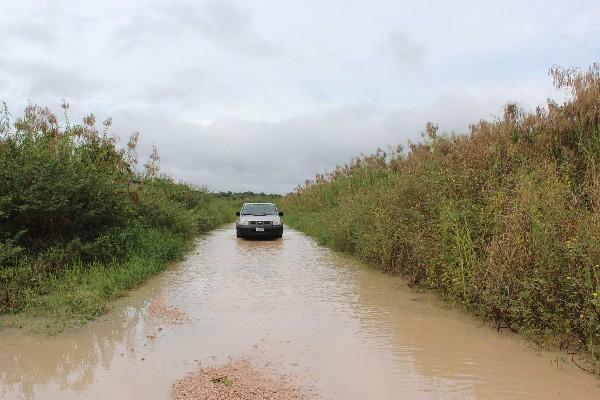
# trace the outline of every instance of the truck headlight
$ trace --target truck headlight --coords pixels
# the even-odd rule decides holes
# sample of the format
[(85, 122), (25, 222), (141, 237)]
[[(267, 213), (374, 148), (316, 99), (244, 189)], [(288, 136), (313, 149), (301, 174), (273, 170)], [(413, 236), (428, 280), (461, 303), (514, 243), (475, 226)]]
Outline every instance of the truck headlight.
[(280, 225), (282, 224), (281, 222), (281, 218), (279, 217), (277, 217), (273, 219), (273, 225)]
[(246, 226), (248, 225), (248, 220), (244, 218), (240, 218), (239, 223), (239, 225)]

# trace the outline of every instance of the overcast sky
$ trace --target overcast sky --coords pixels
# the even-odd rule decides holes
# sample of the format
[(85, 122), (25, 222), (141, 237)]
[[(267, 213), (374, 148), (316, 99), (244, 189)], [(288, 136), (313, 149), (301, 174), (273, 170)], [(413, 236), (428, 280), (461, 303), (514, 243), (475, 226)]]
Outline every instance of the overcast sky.
[(176, 178), (218, 190), (249, 190), (285, 193), (312, 176), (364, 152), (417, 140), (427, 120), (439, 123), (441, 131), (465, 131), (471, 122), (500, 116), (505, 103), (513, 100), (530, 109), (556, 95), (546, 71), (553, 65), (586, 67), (600, 58), (600, 1), (576, 1), (381, 1), (195, 0), (135, 1), (131, 0), (73, 1), (0, 0), (0, 101), (6, 101), (15, 116), (30, 101), (59, 111), (62, 98), (71, 104), (71, 119), (92, 111), (101, 120), (111, 115), (115, 133), (124, 140), (135, 131), (141, 132), (140, 154), (146, 157), (153, 143), (160, 149), (162, 170)]

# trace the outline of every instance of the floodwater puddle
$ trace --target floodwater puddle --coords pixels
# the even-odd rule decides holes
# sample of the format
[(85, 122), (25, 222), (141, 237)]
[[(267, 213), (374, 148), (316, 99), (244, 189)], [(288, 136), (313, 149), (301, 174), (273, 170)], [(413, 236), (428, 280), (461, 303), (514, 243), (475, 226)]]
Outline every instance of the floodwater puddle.
[(110, 313), (78, 330), (51, 337), (28, 335), (17, 329), (0, 328), (0, 399), (85, 399), (125, 398), (170, 399), (172, 385), (187, 374), (203, 367), (243, 358), (283, 376), (313, 398), (340, 399), (600, 399), (600, 379), (577, 370), (569, 361), (556, 363), (556, 355), (532, 350), (516, 337), (492, 329), (462, 313), (442, 307), (434, 296), (409, 289), (400, 278), (386, 276), (351, 259), (319, 246), (311, 238), (288, 228), (283, 239), (272, 241), (250, 241), (236, 238), (231, 225), (197, 239), (195, 250), (185, 260), (156, 277), (118, 302)]

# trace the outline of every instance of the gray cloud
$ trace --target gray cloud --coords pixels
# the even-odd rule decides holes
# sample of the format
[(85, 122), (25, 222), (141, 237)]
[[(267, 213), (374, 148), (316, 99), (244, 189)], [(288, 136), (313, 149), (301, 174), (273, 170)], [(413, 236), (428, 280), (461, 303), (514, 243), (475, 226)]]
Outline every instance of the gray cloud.
[(121, 52), (130, 51), (139, 46), (151, 46), (156, 41), (167, 41), (176, 47), (181, 36), (188, 32), (202, 40), (206, 40), (231, 51), (258, 57), (270, 57), (279, 54), (280, 50), (278, 46), (265, 38), (255, 27), (249, 12), (237, 6), (229, 0), (207, 0), (206, 2), (184, 1), (140, 7), (129, 20), (121, 25), (115, 32), (113, 36), (119, 44)]
[(411, 36), (405, 32), (397, 30), (389, 35), (384, 43), (383, 49), (393, 60), (398, 68), (403, 72), (408, 71), (413, 72), (424, 64), (426, 52), (426, 48), (424, 44), (418, 42), (411, 38)]
[(81, 99), (84, 95), (101, 90), (103, 86), (102, 81), (97, 80), (93, 80), (76, 70), (47, 64), (28, 64), (21, 66), (19, 73), (23, 76), (29, 76), (34, 78), (30, 80), (29, 88), (25, 92), (30, 96), (46, 98), (53, 98), (56, 94), (60, 94), (60, 96), (74, 100)]
[[(173, 121), (158, 111), (147, 114), (143, 112), (125, 113), (117, 112), (112, 115), (116, 132), (132, 132), (135, 128), (141, 132), (141, 154), (148, 156), (152, 143), (158, 144), (161, 155), (161, 163), (164, 170), (179, 178), (195, 184), (204, 184), (214, 189), (235, 190), (254, 190), (285, 193), (317, 173), (326, 172), (360, 154), (373, 152), (379, 147), (394, 146), (417, 140), (427, 121), (437, 121), (443, 131), (466, 131), (469, 122), (474, 122), (485, 115), (489, 105), (466, 93), (446, 93), (427, 108), (381, 108), (366, 104), (360, 104), (331, 108), (274, 122), (225, 119), (206, 125)], [(501, 104), (489, 98), (497, 110), (501, 110)]]
[(2, 36), (0, 36), (0, 46), (6, 46), (12, 44), (18, 43), (21, 45), (39, 45), (44, 46), (52, 42), (56, 42), (59, 38), (56, 32), (49, 21), (37, 21), (22, 21), (18, 23), (9, 23), (4, 27)]
[[(75, 101), (80, 101), (91, 93), (98, 94), (104, 90), (103, 80), (86, 76), (85, 73), (69, 66), (52, 64), (44, 62), (33, 62), (10, 59), (0, 57), (0, 78), (9, 81), (13, 84), (7, 86), (13, 90), (12, 97), (17, 96), (19, 101), (28, 100), (35, 102), (47, 102), (54, 103), (63, 98)], [(5, 101), (10, 99), (5, 97), (0, 99)], [(18, 82), (18, 86), (13, 85)]]

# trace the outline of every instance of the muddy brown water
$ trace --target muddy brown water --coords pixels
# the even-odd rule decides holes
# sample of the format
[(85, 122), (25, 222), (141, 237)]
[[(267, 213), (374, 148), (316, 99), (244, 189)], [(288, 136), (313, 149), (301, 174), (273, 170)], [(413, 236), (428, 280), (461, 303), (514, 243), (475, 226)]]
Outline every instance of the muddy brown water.
[[(518, 338), (495, 330), (460, 312), (443, 306), (434, 296), (409, 289), (400, 278), (389, 277), (320, 246), (303, 234), (287, 228), (283, 239), (274, 241), (251, 241), (236, 239), (232, 227), (227, 226), (199, 239), (193, 252), (182, 262), (156, 277), (117, 303), (113, 311), (83, 328), (54, 337), (28, 335), (14, 329), (0, 328), (0, 399), (169, 399), (172, 383), (200, 365), (221, 364), (231, 358), (249, 357), (256, 365), (286, 376), (317, 398), (332, 399), (600, 399), (600, 380), (578, 370), (559, 355), (534, 350)], [(169, 325), (151, 318), (148, 313), (149, 303), (158, 298), (185, 311), (190, 319), (179, 325)]]

